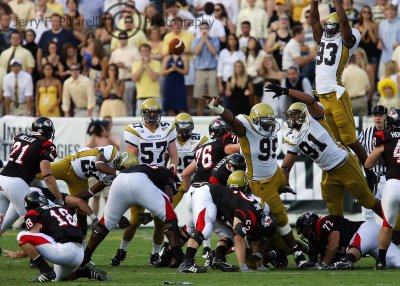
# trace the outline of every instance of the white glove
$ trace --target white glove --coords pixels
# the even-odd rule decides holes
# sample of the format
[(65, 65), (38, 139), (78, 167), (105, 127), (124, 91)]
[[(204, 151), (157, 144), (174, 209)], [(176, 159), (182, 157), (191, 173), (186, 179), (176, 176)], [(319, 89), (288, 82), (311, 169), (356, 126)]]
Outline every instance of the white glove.
[(224, 107), (220, 106), (222, 105), (214, 106), (215, 99), (212, 99), (209, 104), (208, 106), (210, 109), (211, 110), (215, 113), (219, 115), (223, 113), (224, 111)]

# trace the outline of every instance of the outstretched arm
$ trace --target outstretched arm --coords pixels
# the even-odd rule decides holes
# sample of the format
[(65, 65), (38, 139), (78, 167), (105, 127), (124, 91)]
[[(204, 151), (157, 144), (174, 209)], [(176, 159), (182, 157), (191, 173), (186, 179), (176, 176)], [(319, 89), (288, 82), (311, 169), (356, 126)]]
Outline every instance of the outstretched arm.
[(364, 167), (367, 169), (372, 169), (378, 162), (381, 155), (384, 150), (384, 146), (383, 144), (381, 145), (374, 148), (374, 149), (369, 155), (366, 161), (365, 162)]
[(318, 8), (318, 4), (319, 0), (313, 0), (311, 3), (310, 15), (311, 17), (311, 25), (313, 33), (313, 37), (315, 41), (316, 41), (318, 45), (320, 44), (323, 33), (323, 28), (320, 21), (320, 17)]
[(284, 88), (278, 85), (271, 85), (273, 84), (266, 86), (266, 91), (275, 93), (276, 94), (272, 97), (275, 98), (281, 96), (285, 94), (301, 102), (306, 104), (309, 112), (311, 116), (318, 119), (324, 117), (324, 112), (323, 110), (316, 100), (314, 96), (305, 93), (297, 90), (292, 89)]
[(352, 30), (346, 13), (343, 6), (342, 2), (339, 0), (333, 0), (336, 12), (339, 18), (340, 29), (342, 36), (343, 41), (345, 46), (349, 48), (353, 47), (355, 40), (352, 34)]
[(223, 118), (231, 127), (233, 132), (239, 137), (245, 136), (246, 130), (244, 126), (240, 120), (236, 119), (236, 118), (230, 110), (223, 107), (218, 103), (220, 103), (221, 95), (220, 95), (216, 98), (215, 99), (210, 96), (206, 94), (202, 98), (207, 104), (211, 110)]

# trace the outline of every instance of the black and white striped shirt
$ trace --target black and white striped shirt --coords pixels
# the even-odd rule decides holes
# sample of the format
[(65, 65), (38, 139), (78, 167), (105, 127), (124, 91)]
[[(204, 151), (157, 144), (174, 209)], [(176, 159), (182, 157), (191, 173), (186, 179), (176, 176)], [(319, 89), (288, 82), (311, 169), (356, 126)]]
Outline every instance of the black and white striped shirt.
[[(365, 149), (368, 154), (369, 154), (373, 151), (374, 147), (372, 142), (373, 142), (374, 133), (378, 131), (374, 126), (365, 129), (361, 132), (358, 139)], [(381, 176), (385, 175), (386, 173), (386, 167), (385, 167), (381, 164), (377, 164), (373, 169), (376, 175)]]

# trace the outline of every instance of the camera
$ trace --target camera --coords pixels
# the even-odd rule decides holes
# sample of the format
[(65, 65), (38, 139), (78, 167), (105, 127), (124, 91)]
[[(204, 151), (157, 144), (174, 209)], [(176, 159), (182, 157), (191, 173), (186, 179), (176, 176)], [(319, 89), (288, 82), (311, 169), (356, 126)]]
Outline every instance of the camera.
[(87, 132), (88, 135), (92, 135), (101, 136), (105, 128), (106, 129), (107, 129), (109, 125), (109, 121), (105, 120), (94, 120), (92, 119), (88, 127)]

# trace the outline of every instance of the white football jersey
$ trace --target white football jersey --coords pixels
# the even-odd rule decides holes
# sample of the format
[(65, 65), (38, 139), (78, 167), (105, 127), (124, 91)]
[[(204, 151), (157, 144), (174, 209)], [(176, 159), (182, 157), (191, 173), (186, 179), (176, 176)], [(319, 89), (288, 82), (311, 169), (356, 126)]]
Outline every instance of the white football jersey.
[(208, 137), (200, 134), (198, 133), (192, 133), (191, 137), (185, 142), (181, 142), (178, 140), (176, 140), (176, 144), (178, 153), (179, 161), (178, 167), (177, 168), (179, 176), (187, 166), (194, 160), (195, 156), (195, 150), (198, 146), (203, 144), (207, 142), (208, 141)]
[(95, 165), (96, 161), (96, 158), (99, 154), (102, 149), (103, 154), (107, 161), (106, 163), (112, 168), (115, 168), (115, 163), (119, 156), (119, 153), (116, 147), (111, 145), (108, 145), (103, 147), (90, 148), (84, 147), (74, 155), (74, 159), (70, 162), (75, 173), (79, 178), (83, 179), (87, 179), (90, 177), (94, 177), (98, 178), (102, 177), (102, 173), (97, 170)]
[(309, 120), (310, 124), (305, 126), (307, 128), (302, 129), (303, 132), (298, 132), (295, 130), (291, 130), (286, 136), (286, 143), (288, 146), (287, 152), (296, 155), (303, 153), (316, 163), (322, 170), (329, 170), (335, 167), (348, 156), (348, 152), (345, 150), (339, 147), (338, 143), (334, 140), (328, 131), (316, 120), (310, 116), (306, 119)]
[(278, 146), (277, 136), (275, 133), (273, 136), (265, 137), (260, 134), (257, 127), (247, 115), (240, 114), (236, 118), (241, 121), (246, 129), (246, 134), (239, 138), (241, 152), (245, 157), (247, 168), (246, 170), (248, 178), (255, 181), (259, 181), (267, 179), (273, 176), (278, 168), (276, 151)]
[(155, 165), (160, 166), (164, 166), (165, 162), (165, 158), (164, 155), (167, 150), (169, 143), (173, 142), (176, 138), (176, 134), (175, 125), (167, 122), (161, 122), (158, 126), (156, 130), (153, 132), (147, 128), (141, 123), (136, 123), (128, 125), (125, 129), (124, 134), (124, 139), (127, 143), (137, 147), (139, 150), (138, 159), (140, 163)]
[(328, 38), (323, 35), (321, 39), (321, 42), (318, 48), (318, 52), (316, 58), (316, 77), (315, 81), (316, 85), (316, 90), (318, 94), (323, 94), (330, 93), (336, 90), (334, 87), (338, 85), (343, 86), (342, 77), (343, 71), (346, 64), (349, 59), (354, 53), (358, 46), (361, 37), (360, 32), (356, 29), (352, 29), (352, 33), (355, 38), (355, 43), (351, 49), (347, 48), (344, 44), (342, 38), (341, 33), (337, 33), (334, 37)]

